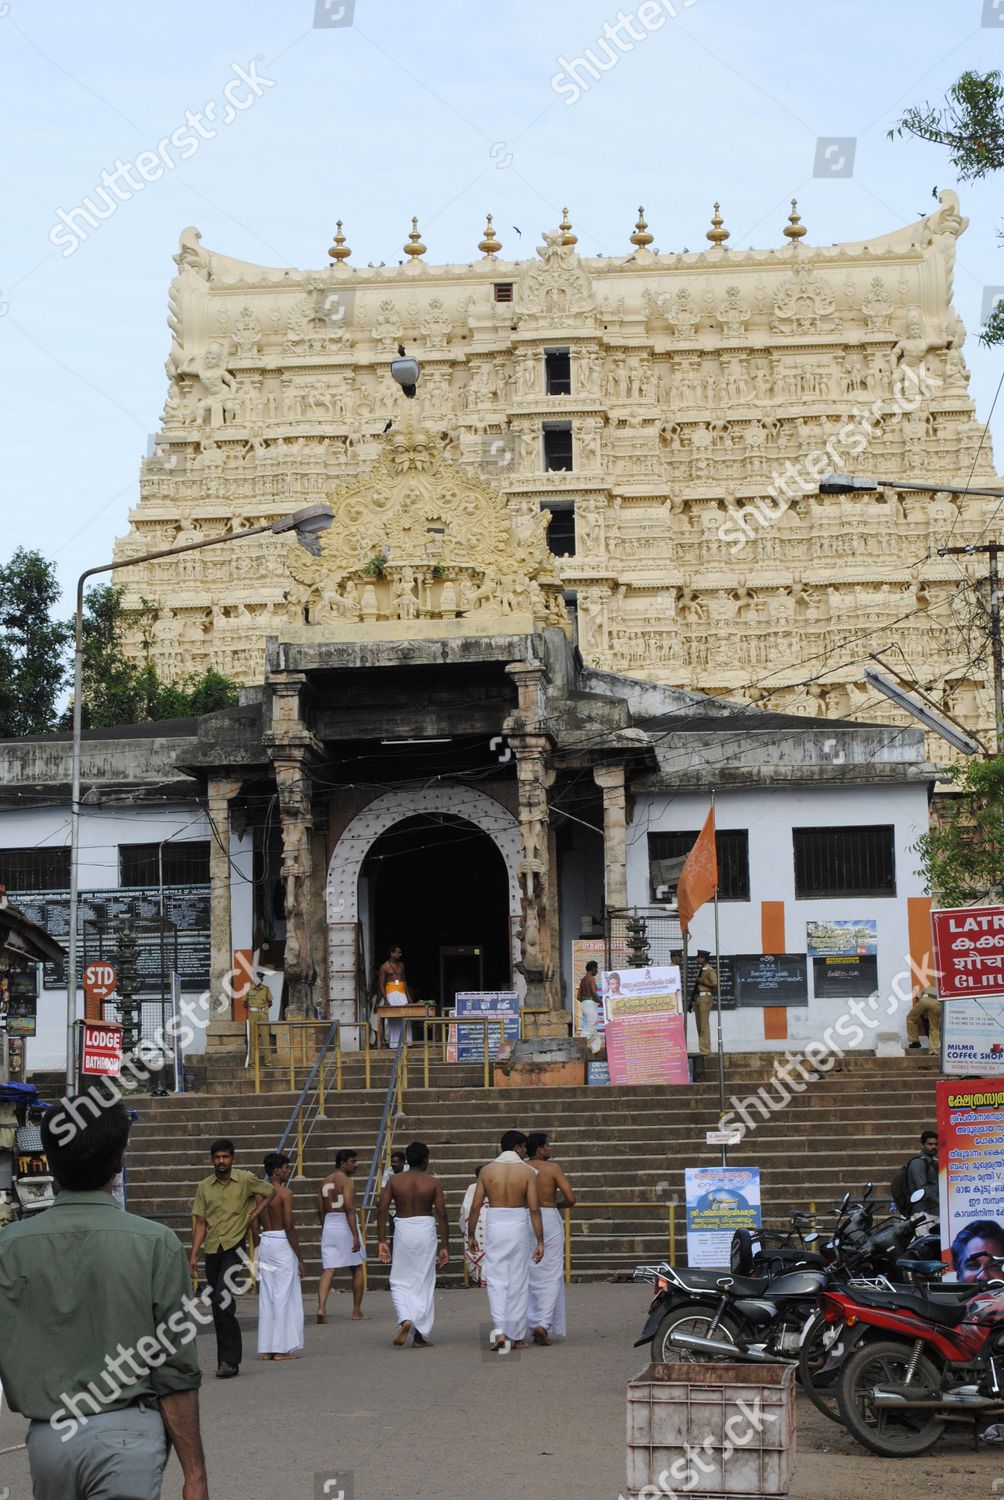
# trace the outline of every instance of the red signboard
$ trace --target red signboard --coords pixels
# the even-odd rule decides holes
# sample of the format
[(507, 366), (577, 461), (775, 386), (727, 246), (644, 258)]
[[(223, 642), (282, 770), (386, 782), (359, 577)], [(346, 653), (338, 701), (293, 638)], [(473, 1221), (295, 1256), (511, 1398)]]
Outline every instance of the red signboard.
[(114, 994), (117, 983), (117, 975), (114, 966), (105, 961), (97, 961), (89, 964), (84, 968), (82, 977), (84, 993), (88, 999), (102, 1001)]
[(82, 1031), (81, 1056), (81, 1073), (85, 1076), (119, 1077), (121, 1073), (122, 1053), (122, 1027), (114, 1023), (84, 1021)]
[(664, 1013), (615, 1019), (607, 1022), (605, 1034), (611, 1085), (685, 1084), (690, 1082), (686, 1044), (685, 1022), (683, 1016)]
[(971, 998), (986, 995), (1004, 994), (1004, 906), (985, 906), (932, 911), (932, 921), (937, 991), (942, 998)]

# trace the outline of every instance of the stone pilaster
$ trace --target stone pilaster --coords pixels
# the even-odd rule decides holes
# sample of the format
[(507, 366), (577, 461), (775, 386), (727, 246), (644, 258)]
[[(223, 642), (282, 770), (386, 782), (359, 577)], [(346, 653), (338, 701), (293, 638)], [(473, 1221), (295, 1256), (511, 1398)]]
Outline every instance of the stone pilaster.
[(263, 738), (273, 764), (277, 790), (283, 849), (281, 873), (286, 925), (284, 968), (287, 987), (286, 1016), (292, 1019), (310, 1016), (323, 993), (323, 954), (315, 954), (312, 936), (315, 929), (313, 865), (313, 830), (311, 764), (321, 747), (305, 723), (301, 692), (305, 680), (302, 674), (288, 673), (270, 677), (268, 683), (272, 696), (271, 727)]
[(212, 828), (210, 843), (210, 975), (211, 1019), (208, 1035), (209, 1048), (213, 1050), (244, 1050), (244, 1026), (234, 1020), (231, 984), (233, 960), (231, 917), (230, 802), (242, 787), (239, 780), (215, 778), (207, 782), (208, 815)]
[(516, 759), (518, 810), (524, 853), (519, 868), (523, 916), (522, 965), (527, 984), (526, 1003), (531, 1006), (547, 1005), (556, 1010), (561, 1007), (556, 959), (558, 922), (554, 897), (557, 887), (549, 825), (548, 789), (555, 778), (546, 761), (553, 741), (543, 729), (545, 714), (545, 668), (537, 661), (510, 664), (506, 669), (517, 685), (518, 709), (504, 724), (504, 732)]
[(620, 909), (627, 907), (626, 836), (627, 817), (626, 807), (625, 770), (622, 764), (593, 766), (594, 782), (602, 789), (603, 801), (605, 902), (607, 908)]

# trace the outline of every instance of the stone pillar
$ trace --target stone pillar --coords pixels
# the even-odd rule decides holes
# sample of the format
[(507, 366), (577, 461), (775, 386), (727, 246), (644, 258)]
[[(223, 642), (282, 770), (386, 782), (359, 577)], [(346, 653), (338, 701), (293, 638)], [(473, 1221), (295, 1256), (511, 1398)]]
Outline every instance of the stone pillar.
[(503, 730), (516, 758), (518, 809), (523, 846), (519, 872), (523, 915), (522, 966), (527, 983), (526, 1005), (561, 1009), (555, 953), (557, 928), (556, 885), (549, 825), (548, 790), (555, 777), (546, 760), (553, 740), (540, 729), (545, 720), (544, 667), (537, 661), (510, 664), (506, 669), (516, 682), (518, 693), (518, 711), (504, 722)]
[(626, 859), (626, 806), (625, 773), (623, 764), (593, 766), (594, 781), (602, 789), (603, 803), (605, 885), (605, 903), (607, 908), (622, 909), (628, 905)]
[(267, 682), (271, 692), (271, 727), (263, 738), (274, 767), (281, 825), (283, 853), (281, 873), (286, 924), (284, 967), (287, 990), (286, 1015), (291, 1019), (312, 1016), (317, 998), (323, 997), (324, 990), (317, 991), (318, 968), (323, 966), (323, 956), (314, 954), (312, 941), (314, 886), (312, 878), (313, 838), (311, 763), (321, 747), (304, 722), (301, 693), (305, 680), (302, 674), (290, 673), (271, 676)]
[(208, 815), (213, 830), (210, 839), (210, 994), (211, 1020), (207, 1037), (207, 1051), (245, 1051), (245, 1024), (234, 1020), (230, 977), (233, 966), (231, 914), (230, 803), (241, 787), (241, 781), (215, 778), (207, 782)]

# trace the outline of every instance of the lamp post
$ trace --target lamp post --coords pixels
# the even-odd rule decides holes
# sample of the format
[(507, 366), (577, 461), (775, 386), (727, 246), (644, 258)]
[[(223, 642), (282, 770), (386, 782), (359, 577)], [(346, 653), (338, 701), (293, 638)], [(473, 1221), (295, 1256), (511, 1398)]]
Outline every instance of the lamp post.
[(325, 502), (315, 502), (275, 521), (238, 532), (231, 532), (172, 548), (167, 548), (86, 569), (78, 578), (76, 592), (71, 776), (71, 856), (66, 998), (66, 1097), (72, 1097), (76, 1093), (75, 1037), (77, 998), (77, 915), (79, 891), (79, 837), (82, 721), (83, 614), (85, 582), (94, 575), (268, 533), (279, 535), (293, 531), (310, 551), (310, 537), (332, 526), (333, 512)]

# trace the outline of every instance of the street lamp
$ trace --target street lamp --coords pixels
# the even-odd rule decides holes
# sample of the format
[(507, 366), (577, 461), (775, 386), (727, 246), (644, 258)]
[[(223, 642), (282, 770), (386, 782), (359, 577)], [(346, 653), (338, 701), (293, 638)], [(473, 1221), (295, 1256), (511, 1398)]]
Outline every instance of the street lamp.
[(325, 502), (315, 502), (281, 518), (240, 532), (229, 532), (203, 540), (106, 563), (85, 570), (78, 578), (76, 594), (71, 779), (71, 849), (66, 1001), (66, 1096), (71, 1097), (76, 1093), (75, 1046), (77, 979), (77, 930), (81, 751), (82, 729), (82, 653), (84, 589), (86, 581), (94, 575), (268, 533), (280, 535), (293, 531), (310, 551), (317, 533), (330, 527), (334, 518), (332, 509)]
[(972, 737), (908, 693), (897, 682), (884, 677), (873, 668), (867, 667), (864, 672), (865, 680), (896, 705), (911, 715), (927, 728), (967, 755), (985, 753), (984, 747)]
[(819, 484), (819, 493), (836, 495), (860, 492), (873, 493), (882, 487), (924, 492), (943, 492), (951, 494), (987, 496), (1004, 499), (1004, 490), (951, 485), (932, 480), (925, 482), (909, 481), (896, 478), (880, 479), (860, 477), (835, 473), (831, 473), (823, 476)]

